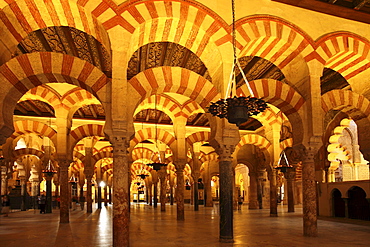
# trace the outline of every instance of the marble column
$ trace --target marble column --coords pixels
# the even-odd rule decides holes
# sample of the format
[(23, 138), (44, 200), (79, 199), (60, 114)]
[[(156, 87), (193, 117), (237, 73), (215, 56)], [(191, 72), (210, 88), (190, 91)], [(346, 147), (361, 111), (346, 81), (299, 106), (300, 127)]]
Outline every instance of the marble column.
[(52, 172), (47, 172), (43, 174), (45, 174), (46, 184), (46, 198), (47, 202), (46, 204), (45, 213), (52, 213), (52, 181), (54, 173)]
[(129, 246), (129, 209), (130, 205), (129, 198), (129, 186), (128, 184), (129, 178), (128, 176), (129, 172), (128, 154), (129, 140), (122, 136), (115, 136), (109, 139), (113, 146), (113, 166), (114, 171), (113, 182), (114, 186), (113, 197), (113, 246)]
[(249, 209), (257, 209), (259, 208), (258, 204), (257, 191), (257, 173), (255, 172), (249, 172), (250, 179), (249, 196)]
[(198, 185), (198, 181), (200, 174), (200, 173), (196, 172), (198, 173), (193, 173), (194, 184), (193, 187), (194, 206), (194, 211), (199, 211), (199, 200), (198, 193), (199, 195)]
[(98, 185), (97, 187), (98, 191), (98, 209), (102, 209), (102, 189), (100, 185), (100, 182), (97, 181)]
[(179, 161), (176, 165), (177, 184), (176, 193), (177, 214), (177, 220), (180, 221), (184, 221), (185, 217), (184, 210), (184, 185), (185, 187), (184, 174), (185, 162), (183, 161)]
[(69, 211), (70, 195), (69, 191), (68, 174), (68, 168), (70, 163), (65, 157), (63, 158), (59, 158), (59, 165), (60, 173), (59, 171), (60, 177), (60, 223), (69, 223)]
[(275, 169), (271, 169), (273, 170), (270, 173), (270, 216), (272, 217), (276, 217), (278, 216), (277, 207), (277, 182), (276, 180), (277, 172)]
[(295, 171), (291, 171), (289, 170), (284, 173), (284, 177), (286, 178), (287, 182), (287, 187), (288, 205), (288, 212), (293, 212), (295, 211), (294, 206), (294, 187)]
[(233, 242), (233, 176), (232, 159), (231, 155), (234, 150), (234, 145), (224, 145), (216, 150), (219, 155), (220, 159), (219, 163), (219, 167), (220, 191), (220, 199), (219, 203), (220, 207), (220, 220), (219, 224), (220, 238), (220, 242)]
[(300, 151), (304, 152), (302, 169), (303, 201), (303, 214), (304, 236), (315, 237), (318, 235), (317, 222), (317, 201), (316, 192), (315, 171), (315, 167), (314, 160), (315, 150), (313, 147), (309, 147), (305, 150)]
[(21, 211), (25, 211), (27, 210), (26, 203), (26, 195), (27, 191), (26, 184), (26, 177), (24, 176), (19, 176), (21, 188), (21, 196), (22, 200), (21, 205)]
[(264, 171), (259, 171), (257, 174), (257, 193), (258, 207), (259, 209), (263, 209), (263, 192), (264, 176)]
[(158, 175), (160, 182), (160, 193), (161, 211), (163, 212), (165, 211), (166, 201), (166, 171), (167, 167), (166, 166), (162, 166), (160, 170), (158, 171)]
[(86, 183), (87, 188), (86, 189), (86, 207), (87, 213), (92, 213), (92, 206), (93, 202), (92, 197), (92, 182), (93, 172), (89, 170), (87, 171), (85, 171)]
[(154, 186), (153, 189), (153, 207), (156, 208), (157, 208), (158, 200), (158, 182), (154, 182), (153, 185)]
[(149, 190), (148, 194), (149, 200), (148, 198), (149, 202), (149, 206), (153, 206), (153, 193), (152, 186), (153, 188), (153, 183), (151, 182), (148, 187), (148, 192)]

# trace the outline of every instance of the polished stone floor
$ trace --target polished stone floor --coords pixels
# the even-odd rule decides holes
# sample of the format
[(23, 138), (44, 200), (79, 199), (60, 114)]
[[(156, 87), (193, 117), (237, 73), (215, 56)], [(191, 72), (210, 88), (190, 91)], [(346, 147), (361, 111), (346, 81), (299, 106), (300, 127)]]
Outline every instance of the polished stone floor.
[[(199, 212), (193, 212), (191, 205), (185, 205), (185, 222), (176, 222), (176, 205), (167, 205), (165, 213), (161, 212), (159, 207), (155, 209), (145, 204), (132, 204), (131, 209), (130, 238), (130, 246), (137, 247), (195, 246), (200, 247), (232, 246), (257, 247), (284, 246), (288, 247), (295, 246), (326, 246), (331, 247), (348, 246), (370, 246), (370, 222), (345, 219), (320, 218), (318, 221), (319, 237), (312, 238), (303, 236), (303, 230), (302, 209), (298, 207), (295, 213), (287, 213), (286, 207), (279, 205), (279, 217), (269, 217), (269, 209), (255, 210), (248, 210), (247, 206), (243, 206), (242, 211), (234, 211), (234, 244), (218, 243), (219, 225), (218, 206), (207, 208), (200, 206)], [(8, 217), (0, 216), (0, 246), (9, 247), (41, 247), (46, 246), (79, 247), (112, 246), (112, 206), (110, 205), (100, 210), (94, 209), (92, 215), (80, 210), (70, 211), (70, 224), (59, 224), (59, 211), (55, 210), (50, 214), (39, 214), (39, 210), (19, 211), (10, 213)]]

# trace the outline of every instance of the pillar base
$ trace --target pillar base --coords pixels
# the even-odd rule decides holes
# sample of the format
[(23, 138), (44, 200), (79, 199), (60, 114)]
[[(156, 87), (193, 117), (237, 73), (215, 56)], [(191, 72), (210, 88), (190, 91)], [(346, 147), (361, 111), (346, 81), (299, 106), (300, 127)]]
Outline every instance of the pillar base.
[(233, 243), (234, 241), (234, 239), (232, 238), (224, 237), (220, 237), (219, 241), (223, 243)]

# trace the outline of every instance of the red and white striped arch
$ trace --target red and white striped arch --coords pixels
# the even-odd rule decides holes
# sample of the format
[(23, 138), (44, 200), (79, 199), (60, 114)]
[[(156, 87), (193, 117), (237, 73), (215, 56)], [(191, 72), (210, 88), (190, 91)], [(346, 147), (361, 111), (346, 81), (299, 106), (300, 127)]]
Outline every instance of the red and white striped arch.
[(147, 109), (157, 109), (162, 111), (168, 115), (174, 123), (176, 117), (181, 117), (187, 118), (194, 114), (196, 114), (204, 111), (195, 101), (190, 100), (181, 105), (177, 102), (175, 102), (176, 100), (166, 94), (158, 95), (157, 94), (143, 100), (136, 109), (134, 115), (135, 115), (142, 110)]
[(217, 161), (219, 159), (219, 155), (214, 151), (212, 152), (211, 152), (207, 154), (206, 154), (202, 152), (201, 152), (199, 156), (200, 158), (201, 163), (203, 163), (207, 161)]
[[(108, 170), (113, 170), (113, 163), (106, 163), (105, 165), (101, 167), (101, 171), (104, 175), (104, 173), (110, 171)], [(109, 175), (111, 175), (110, 173)]]
[(8, 97), (12, 98), (17, 97), (21, 98), (22, 95), (26, 93), (31, 89), (45, 83), (65, 82), (82, 88), (93, 94), (100, 99), (105, 102), (106, 97), (104, 87), (110, 80), (105, 74), (93, 65), (84, 60), (71, 56), (65, 54), (45, 52), (39, 52), (20, 55), (10, 60), (5, 64), (0, 67), (0, 83), (5, 91), (9, 93), (4, 98), (0, 98), (2, 101)]
[(203, 77), (192, 71), (178, 67), (171, 67), (166, 66), (162, 67), (159, 67), (148, 69), (138, 74), (128, 81), (133, 88), (143, 99), (149, 97), (154, 92), (158, 94), (169, 92), (170, 93), (177, 93), (188, 97), (196, 102), (203, 108), (204, 108), (213, 100), (218, 96), (219, 97), (217, 90), (214, 85)]
[(370, 48), (370, 44), (369, 41), (362, 37), (356, 35), (352, 33), (342, 32), (337, 32), (335, 33), (331, 33), (324, 36), (317, 40), (317, 53), (322, 57), (324, 61), (325, 67), (332, 69), (339, 73), (347, 80), (352, 78), (362, 72), (370, 68), (370, 56), (369, 52)]
[(72, 149), (80, 140), (81, 140), (86, 137), (94, 136), (105, 137), (104, 132), (103, 133), (104, 126), (103, 125), (93, 124), (86, 124), (88, 125), (83, 125), (78, 127), (72, 131), (71, 131), (70, 135), (71, 139), (70, 140)]
[(135, 110), (134, 116), (135, 115), (145, 109), (156, 109), (162, 111), (170, 117), (173, 122), (175, 118), (175, 115), (181, 114), (181, 106), (175, 102), (168, 96), (163, 94), (161, 95), (156, 94), (144, 99), (138, 106)]
[[(127, 4), (121, 4), (119, 11), (120, 15), (115, 15), (105, 3), (104, 10), (100, 11), (98, 19), (102, 21), (104, 26), (108, 30), (118, 25), (127, 31), (127, 35), (132, 34), (131, 43), (134, 44), (128, 52), (129, 57), (140, 47), (151, 42), (160, 42), (165, 41), (179, 44), (187, 48), (201, 58), (212, 75), (215, 71), (217, 62), (221, 60), (221, 56), (218, 52), (216, 41), (227, 34), (229, 28), (227, 24), (218, 16), (214, 12), (194, 1), (157, 1), (153, 0), (151, 1), (139, 1), (135, 2), (131, 1)], [(209, 59), (212, 55), (213, 59)]]
[(109, 151), (105, 151), (103, 152), (99, 152), (92, 156), (92, 160), (93, 164), (94, 164), (100, 160), (102, 159), (109, 158), (113, 158), (113, 153)]
[(89, 92), (85, 90), (80, 88), (76, 88), (76, 89), (66, 95), (64, 95), (62, 99), (62, 103), (61, 107), (63, 107), (68, 110), (74, 111), (69, 114), (73, 115), (75, 110), (83, 106), (93, 104), (101, 104), (101, 103), (94, 95)]
[[(102, 25), (93, 15), (90, 11), (86, 11), (80, 3), (86, 1), (72, 1), (50, 0), (39, 1), (35, 0), (4, 0), (0, 2), (0, 30), (2, 30), (1, 41), (3, 49), (7, 49), (14, 53), (15, 49), (15, 46), (25, 38), (29, 34), (34, 31), (45, 28), (55, 26), (67, 26), (75, 28), (91, 35), (104, 45), (107, 48), (109, 48), (109, 40), (106, 32)], [(96, 4), (96, 8), (100, 7)]]
[(81, 152), (74, 150), (73, 153), (73, 157), (76, 158), (82, 162), (84, 162), (85, 158), (85, 157)]
[(256, 56), (264, 58), (274, 64), (280, 69), (284, 69), (288, 64), (301, 54), (304, 57), (308, 55), (314, 51), (314, 42), (309, 36), (296, 26), (280, 18), (271, 16), (257, 15), (258, 16), (246, 17), (236, 22), (237, 42), (238, 47), (241, 51), (239, 57), (248, 56)]
[(205, 112), (203, 108), (202, 108), (194, 101), (189, 101), (183, 104), (182, 109), (181, 115), (186, 118), (190, 117), (192, 115), (200, 113), (204, 113)]
[(72, 173), (76, 173), (83, 169), (84, 169), (84, 164), (80, 161), (75, 161), (77, 162), (73, 162), (72, 165), (71, 167), (70, 165), (70, 170)]
[(145, 128), (147, 129), (143, 129), (136, 132), (135, 136), (131, 141), (129, 146), (134, 147), (139, 143), (145, 140), (151, 139), (155, 140), (155, 139), (167, 144), (167, 146), (171, 147), (175, 140), (174, 136), (168, 132), (161, 129), (157, 129), (157, 134), (155, 133), (156, 131), (154, 128)]
[(339, 110), (347, 113), (351, 116), (354, 112), (353, 110), (355, 109), (360, 112), (366, 117), (370, 115), (370, 101), (363, 96), (352, 91), (346, 90), (333, 90), (328, 92), (323, 95), (321, 100), (322, 104), (322, 108), (325, 113), (332, 109)]
[(25, 94), (22, 97), (18, 102), (29, 100), (38, 100), (46, 103), (53, 107), (55, 110), (55, 107), (61, 104), (61, 101), (58, 95), (57, 95), (52, 91), (47, 88), (43, 87), (34, 87)]
[(14, 132), (11, 136), (10, 138), (14, 140), (15, 139), (19, 136), (24, 134), (33, 133), (37, 134), (41, 136), (45, 136), (51, 139), (54, 144), (56, 143), (56, 131), (49, 126), (43, 123), (35, 121), (27, 120), (20, 120), (22, 121), (18, 121), (14, 122)]
[[(279, 81), (271, 79), (261, 79), (249, 82), (255, 97), (262, 98), (269, 103), (272, 104), (284, 112), (285, 115), (289, 115), (300, 110), (305, 101), (303, 97), (291, 87), (288, 85)], [(250, 95), (247, 86), (243, 85), (237, 89), (237, 95), (241, 95), (246, 96)]]
[(209, 142), (210, 138), (210, 132), (207, 132), (203, 131), (201, 132), (197, 132), (190, 135), (186, 138), (186, 141), (190, 147), (195, 143), (198, 142)]
[(247, 144), (255, 145), (256, 146), (263, 150), (264, 149), (268, 150), (267, 149), (271, 146), (271, 143), (264, 137), (260, 135), (254, 134), (249, 134), (242, 136), (240, 141), (237, 145), (235, 149), (235, 154), (237, 154), (241, 147)]
[(33, 155), (37, 156), (40, 160), (43, 159), (44, 155), (44, 152), (41, 152), (43, 151), (32, 148), (20, 148), (22, 149), (13, 150), (13, 157), (16, 159), (21, 156), (26, 155)]
[(148, 160), (152, 160), (150, 159), (156, 157), (159, 155), (154, 155), (154, 152), (148, 148), (144, 147), (136, 147), (132, 152), (132, 160), (134, 161), (143, 159)]
[(130, 169), (131, 170), (131, 174), (136, 175), (144, 174), (149, 175), (153, 168), (140, 162), (133, 162)]
[[(189, 176), (190, 178), (191, 174), (191, 168), (189, 164), (186, 164), (184, 168), (184, 174), (185, 176)], [(175, 165), (172, 163), (171, 163), (167, 165), (167, 170), (170, 171), (174, 172), (175, 177), (176, 175), (176, 170), (177, 170)]]

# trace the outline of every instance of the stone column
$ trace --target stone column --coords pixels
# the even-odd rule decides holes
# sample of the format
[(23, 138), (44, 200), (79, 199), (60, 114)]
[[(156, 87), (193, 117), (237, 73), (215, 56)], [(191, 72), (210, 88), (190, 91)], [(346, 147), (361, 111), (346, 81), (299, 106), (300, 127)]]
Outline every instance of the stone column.
[(199, 211), (199, 201), (198, 192), (199, 194), (198, 185), (198, 181), (200, 174), (199, 172), (194, 172), (192, 173), (194, 181), (193, 189), (194, 205), (194, 211)]
[(149, 202), (149, 206), (152, 206), (153, 204), (153, 193), (152, 189), (153, 183), (151, 182), (148, 186), (148, 191), (149, 191), (148, 195), (149, 199), (148, 198)]
[(258, 207), (259, 209), (263, 209), (263, 193), (264, 175), (264, 171), (258, 171), (257, 176), (257, 191)]
[(161, 211), (165, 212), (166, 200), (166, 171), (167, 167), (166, 166), (162, 166), (160, 170), (158, 171), (158, 175), (160, 182), (160, 193)]
[(87, 213), (92, 213), (92, 206), (93, 202), (92, 197), (92, 184), (93, 170), (92, 172), (89, 168), (87, 171), (85, 169), (86, 183), (87, 187), (86, 194), (86, 207)]
[(47, 202), (46, 204), (45, 213), (52, 213), (52, 181), (54, 173), (50, 172), (51, 173), (43, 173), (45, 174), (46, 184), (46, 198)]
[(177, 214), (177, 220), (180, 221), (184, 221), (184, 184), (185, 186), (184, 177), (184, 173), (185, 163), (187, 163), (183, 160), (181, 160), (177, 162), (176, 167), (177, 183), (176, 194)]
[(249, 209), (258, 209), (259, 205), (258, 207), (257, 189), (257, 173), (255, 172), (249, 172), (250, 180), (249, 197)]
[(59, 155), (58, 161), (60, 169), (60, 199), (60, 223), (69, 223), (69, 211), (70, 195), (69, 191), (68, 174), (68, 168), (70, 163), (65, 156), (63, 156)]
[(110, 139), (113, 146), (113, 166), (114, 171), (113, 182), (114, 186), (113, 197), (113, 246), (129, 246), (129, 209), (130, 205), (129, 198), (129, 187), (128, 183), (129, 179), (128, 175), (129, 173), (128, 152), (127, 150), (129, 146), (129, 140), (122, 136), (115, 136)]
[(26, 185), (26, 177), (23, 175), (19, 175), (20, 182), (21, 188), (21, 195), (22, 199), (21, 206), (21, 211), (25, 211), (27, 210), (26, 205), (26, 194), (27, 190)]
[(233, 242), (233, 175), (232, 158), (231, 156), (234, 151), (235, 147), (232, 145), (223, 145), (215, 151), (219, 154), (220, 159), (219, 163), (220, 195), (220, 203), (219, 201), (220, 209), (220, 242)]
[(287, 187), (288, 205), (288, 212), (293, 212), (295, 211), (294, 206), (294, 187), (295, 171), (287, 170), (284, 174), (285, 179), (286, 177), (287, 183)]
[(277, 209), (277, 180), (276, 182), (277, 171), (274, 169), (273, 168), (270, 174), (270, 216), (272, 217), (276, 217), (278, 216)]
[(92, 196), (92, 179), (94, 171), (92, 161), (92, 147), (93, 143), (92, 142), (92, 138), (85, 138), (84, 141), (85, 156), (84, 163), (84, 174), (86, 178), (86, 184), (87, 188), (86, 189), (86, 207), (87, 213), (92, 213), (92, 203), (93, 205)]
[(305, 153), (303, 153), (302, 179), (303, 187), (303, 218), (304, 232), (304, 236), (315, 237), (318, 235), (317, 222), (317, 201), (316, 192), (315, 171), (314, 156), (316, 152), (313, 147), (309, 147), (306, 149), (300, 151)]

